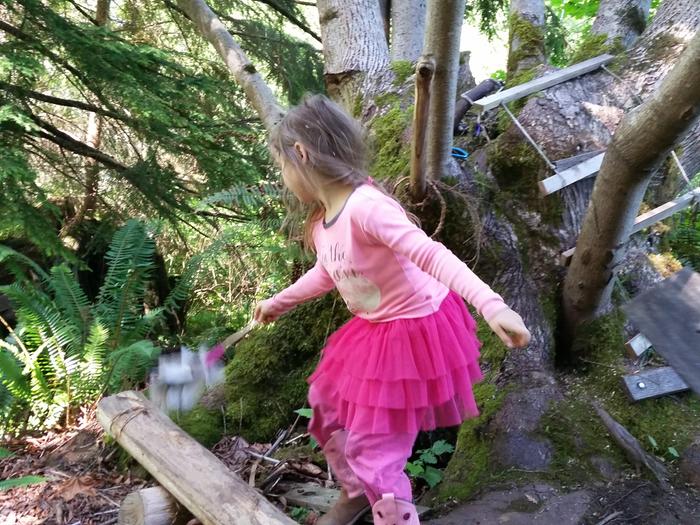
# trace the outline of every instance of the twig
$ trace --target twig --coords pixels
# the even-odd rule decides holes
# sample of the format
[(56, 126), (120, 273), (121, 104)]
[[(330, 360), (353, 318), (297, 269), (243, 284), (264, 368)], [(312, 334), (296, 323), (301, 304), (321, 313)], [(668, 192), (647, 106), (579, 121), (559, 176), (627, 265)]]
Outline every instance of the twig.
[(619, 516), (623, 514), (623, 512), (622, 511), (618, 511), (609, 515), (597, 523), (596, 525), (604, 525), (610, 522), (615, 519)]
[(636, 486), (621, 497), (612, 503), (606, 506), (604, 510), (603, 509), (603, 513), (606, 512), (612, 508), (635, 491), (642, 487), (650, 485), (649, 484), (649, 482), (643, 482)]
[(282, 461), (272, 458), (268, 457), (258, 453), (247, 450), (245, 452), (250, 455), (261, 460), (263, 460), (271, 463), (275, 465), (279, 464)]

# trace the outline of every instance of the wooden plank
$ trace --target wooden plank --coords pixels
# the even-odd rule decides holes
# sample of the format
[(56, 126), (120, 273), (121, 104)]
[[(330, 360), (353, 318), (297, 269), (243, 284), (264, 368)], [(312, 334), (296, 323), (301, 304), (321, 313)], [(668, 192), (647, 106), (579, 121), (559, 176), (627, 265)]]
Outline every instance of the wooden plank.
[(540, 194), (544, 196), (551, 194), (563, 188), (576, 182), (596, 174), (600, 170), (605, 153), (601, 153), (572, 167), (558, 172), (547, 178), (539, 181)]
[(653, 224), (669, 217), (679, 211), (691, 205), (695, 202), (700, 202), (700, 190), (694, 190), (683, 195), (674, 200), (664, 204), (645, 213), (638, 216), (636, 219), (631, 233), (635, 233)]
[(98, 404), (97, 419), (106, 431), (133, 457), (178, 501), (205, 525), (250, 525), (254, 524), (291, 525), (295, 523), (227, 467), (209, 451), (184, 432), (142, 395), (138, 392), (129, 391), (103, 398)]
[(648, 349), (652, 346), (651, 342), (641, 333), (635, 336), (628, 341), (625, 345), (626, 348), (630, 357), (634, 358), (638, 357), (644, 353)]
[(667, 366), (641, 372), (637, 374), (632, 374), (623, 376), (623, 380), (628, 394), (634, 402), (689, 390), (688, 386), (673, 368)]
[[(638, 216), (635, 220), (635, 222), (630, 234), (631, 235), (655, 223), (665, 219), (695, 203), (700, 203), (700, 189), (696, 189), (672, 201)], [(565, 267), (569, 265), (575, 251), (575, 246), (565, 251), (560, 254), (560, 264)]]
[(565, 251), (560, 254), (560, 262), (561, 266), (568, 267), (570, 264), (572, 258), (575, 251), (575, 247), (574, 247)]
[(600, 149), (591, 151), (570, 157), (565, 158), (554, 161), (554, 163), (556, 166), (556, 171), (559, 172), (570, 168), (580, 163), (590, 159), (606, 151), (605, 149)]
[(519, 99), (531, 94), (548, 88), (594, 70), (612, 61), (614, 57), (608, 54), (604, 54), (555, 72), (553, 72), (517, 86), (483, 98), (476, 101), (470, 110), (479, 113), (492, 109), (504, 103)]
[(700, 394), (700, 275), (687, 268), (680, 271), (637, 296), (623, 307), (629, 319), (642, 331), (652, 344), (656, 352), (666, 359), (669, 364), (683, 379), (693, 391)]

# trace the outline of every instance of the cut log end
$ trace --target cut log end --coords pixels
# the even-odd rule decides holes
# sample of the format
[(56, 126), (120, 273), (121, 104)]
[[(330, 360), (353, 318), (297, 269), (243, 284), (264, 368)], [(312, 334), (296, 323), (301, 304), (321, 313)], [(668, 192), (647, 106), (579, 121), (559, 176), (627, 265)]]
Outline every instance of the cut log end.
[(126, 496), (121, 505), (118, 518), (118, 525), (168, 525), (184, 523), (191, 517), (163, 487), (151, 487), (133, 492)]

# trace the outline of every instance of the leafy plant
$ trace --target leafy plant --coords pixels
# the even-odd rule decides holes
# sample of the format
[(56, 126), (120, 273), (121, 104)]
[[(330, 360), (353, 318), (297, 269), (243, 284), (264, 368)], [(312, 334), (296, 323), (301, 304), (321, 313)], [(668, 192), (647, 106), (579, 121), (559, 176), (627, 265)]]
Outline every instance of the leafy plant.
[(411, 477), (425, 480), (431, 488), (435, 487), (443, 478), (443, 471), (435, 467), (438, 462), (438, 457), (444, 454), (453, 452), (455, 448), (444, 440), (438, 440), (432, 444), (430, 448), (417, 451), (418, 458), (407, 463), (406, 470)]
[(4, 480), (0, 480), (0, 491), (6, 490), (17, 487), (25, 486), (38, 483), (41, 483), (47, 480), (47, 478), (40, 476), (22, 476), (24, 477), (11, 478)]
[[(3, 420), (11, 414), (25, 413), (24, 419), (30, 428), (47, 428), (55, 425), (63, 415), (70, 423), (71, 409), (94, 401), (105, 391), (113, 391), (142, 380), (158, 354), (158, 349), (145, 337), (162, 320), (164, 313), (186, 295), (187, 282), (184, 278), (162, 307), (144, 312), (144, 299), (153, 267), (154, 243), (153, 235), (143, 223), (132, 220), (115, 233), (106, 256), (108, 270), (95, 303), (91, 304), (76, 278), (74, 270), (64, 263), (55, 266), (47, 273), (25, 257), (6, 247), (0, 247), (0, 260), (14, 273), (17, 280), (12, 285), (0, 287), (0, 291), (10, 299), (16, 311), (18, 325), (7, 340), (0, 342), (0, 382), (10, 394), (3, 408)], [(22, 265), (32, 271), (22, 271)]]

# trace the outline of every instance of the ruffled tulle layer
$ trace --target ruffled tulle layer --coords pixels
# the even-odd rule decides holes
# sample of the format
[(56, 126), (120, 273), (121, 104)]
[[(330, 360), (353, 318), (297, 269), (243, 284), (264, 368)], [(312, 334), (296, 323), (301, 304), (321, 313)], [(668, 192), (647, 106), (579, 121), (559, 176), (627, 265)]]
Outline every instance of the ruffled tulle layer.
[(471, 387), (483, 378), (478, 362), (480, 344), (476, 336), (476, 324), (458, 295), (450, 292), (438, 311), (426, 317), (375, 323), (359, 318), (354, 318), (332, 335), (323, 351), (320, 363), (308, 380), (323, 398), (335, 406), (340, 422), (346, 429), (360, 433), (414, 432), (461, 424), (462, 420), (479, 415)]

